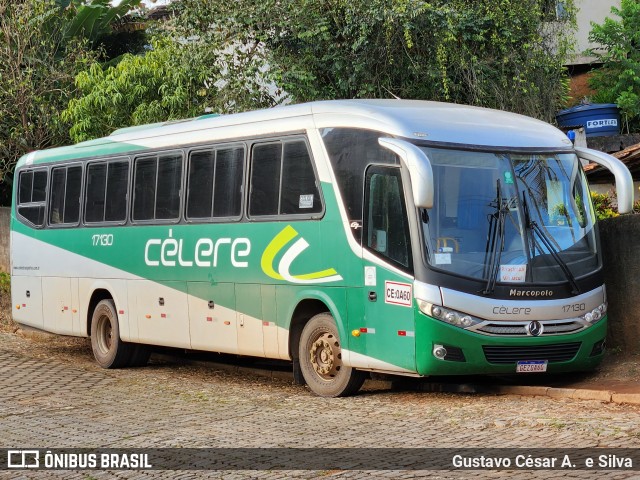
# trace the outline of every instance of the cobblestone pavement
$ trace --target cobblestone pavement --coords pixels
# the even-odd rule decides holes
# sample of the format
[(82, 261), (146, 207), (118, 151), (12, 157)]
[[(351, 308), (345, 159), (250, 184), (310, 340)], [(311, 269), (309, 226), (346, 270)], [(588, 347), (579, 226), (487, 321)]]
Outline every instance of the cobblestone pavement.
[[(576, 400), (530, 397), (408, 392), (368, 384), (360, 395), (344, 399), (325, 399), (314, 396), (305, 388), (289, 382), (155, 360), (146, 368), (105, 371), (97, 367), (86, 348), (67, 354), (60, 347), (30, 344), (31, 340), (0, 333), (0, 445), (8, 448), (211, 447), (451, 447), (561, 447), (640, 447), (640, 407)], [(144, 478), (216, 478), (233, 479), (256, 478), (363, 478), (371, 476), (389, 478), (540, 478), (640, 478), (640, 472), (538, 471), (241, 471), (150, 471), (20, 472), (0, 472), (0, 478)]]

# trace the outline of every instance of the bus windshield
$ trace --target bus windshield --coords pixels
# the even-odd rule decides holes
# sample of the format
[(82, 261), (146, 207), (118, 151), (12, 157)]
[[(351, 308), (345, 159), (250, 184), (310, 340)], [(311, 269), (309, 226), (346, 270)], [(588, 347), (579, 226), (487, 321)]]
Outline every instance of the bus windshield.
[(535, 154), (514, 154), (478, 152), (422, 147), (432, 163), (435, 189), (434, 206), (425, 212), (423, 227), (428, 261), (432, 267), (453, 274), (491, 282), (512, 283), (555, 283), (568, 281), (575, 287), (575, 279), (600, 269), (600, 259), (596, 244), (595, 218), (585, 177), (577, 157), (571, 153)]

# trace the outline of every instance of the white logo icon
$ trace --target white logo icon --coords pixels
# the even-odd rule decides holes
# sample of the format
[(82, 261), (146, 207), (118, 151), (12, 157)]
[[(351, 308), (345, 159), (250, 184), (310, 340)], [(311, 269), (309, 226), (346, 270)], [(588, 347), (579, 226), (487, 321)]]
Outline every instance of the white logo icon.
[(28, 469), (35, 468), (39, 468), (40, 464), (39, 459), (39, 450), (8, 450), (8, 468)]

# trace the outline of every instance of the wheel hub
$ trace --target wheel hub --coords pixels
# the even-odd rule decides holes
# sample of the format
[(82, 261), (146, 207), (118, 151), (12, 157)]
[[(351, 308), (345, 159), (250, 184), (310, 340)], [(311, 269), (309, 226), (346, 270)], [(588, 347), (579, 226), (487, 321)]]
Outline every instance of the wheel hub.
[(98, 344), (103, 353), (107, 353), (110, 351), (112, 344), (112, 328), (111, 323), (109, 318), (103, 315), (98, 321)]
[(316, 373), (322, 378), (328, 380), (332, 379), (337, 374), (341, 367), (341, 359), (340, 346), (336, 337), (329, 333), (322, 333), (312, 345), (310, 351), (310, 360)]

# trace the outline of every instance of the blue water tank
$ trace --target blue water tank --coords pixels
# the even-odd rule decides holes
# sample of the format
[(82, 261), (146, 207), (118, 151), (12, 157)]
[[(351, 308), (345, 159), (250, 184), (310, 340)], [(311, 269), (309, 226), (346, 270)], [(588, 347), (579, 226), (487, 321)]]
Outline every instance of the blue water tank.
[(585, 127), (585, 132), (587, 137), (607, 136), (618, 135), (620, 131), (620, 115), (619, 110), (616, 104), (584, 104), (560, 111), (555, 117), (560, 128)]

